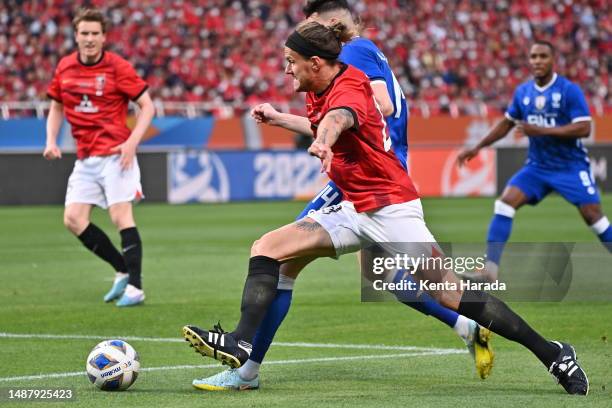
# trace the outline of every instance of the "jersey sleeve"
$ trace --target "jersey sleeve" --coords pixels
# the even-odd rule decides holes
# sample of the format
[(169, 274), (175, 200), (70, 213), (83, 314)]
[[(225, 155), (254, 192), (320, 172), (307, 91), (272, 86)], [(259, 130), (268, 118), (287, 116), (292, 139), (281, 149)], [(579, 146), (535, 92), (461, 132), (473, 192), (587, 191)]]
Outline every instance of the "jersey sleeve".
[[(328, 112), (339, 109), (346, 109), (352, 114), (354, 121), (354, 128), (358, 129), (360, 124), (365, 123), (367, 116), (367, 105), (370, 98), (374, 98), (369, 84), (366, 89), (367, 82), (360, 81), (352, 78), (343, 81), (335, 88), (333, 93), (329, 95), (328, 108)], [(369, 94), (367, 89), (370, 89)]]
[(515, 122), (523, 119), (521, 111), (520, 102), (520, 88), (515, 91), (512, 100), (507, 109), (505, 113), (505, 117), (510, 120)]
[(343, 47), (340, 58), (344, 63), (352, 65), (366, 74), (370, 81), (379, 80), (385, 80), (384, 73), (374, 52), (368, 49), (363, 49), (363, 51), (359, 51), (357, 47), (348, 45)]
[(132, 65), (126, 61), (122, 61), (118, 64), (117, 73), (117, 86), (118, 90), (127, 96), (131, 100), (136, 100), (148, 89), (148, 85), (143, 79), (139, 77)]
[(572, 123), (587, 121), (591, 120), (589, 108), (582, 90), (581, 90), (577, 84), (571, 83), (566, 92), (566, 104), (567, 113)]
[(59, 66), (55, 71), (54, 75), (51, 82), (48, 87), (46, 92), (48, 97), (60, 103), (62, 103), (60, 79), (59, 70)]

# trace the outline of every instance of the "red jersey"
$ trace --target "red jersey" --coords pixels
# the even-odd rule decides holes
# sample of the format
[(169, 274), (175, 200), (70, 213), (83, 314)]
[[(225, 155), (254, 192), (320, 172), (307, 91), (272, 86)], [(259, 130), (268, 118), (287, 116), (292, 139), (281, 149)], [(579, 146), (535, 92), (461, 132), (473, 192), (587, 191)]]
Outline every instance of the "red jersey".
[(418, 194), (410, 178), (391, 149), (391, 139), (387, 133), (385, 120), (377, 105), (368, 77), (361, 71), (346, 64), (325, 91), (319, 95), (308, 91), (306, 98), (308, 118), (315, 136), (320, 122), (329, 111), (341, 108), (346, 109), (352, 113), (355, 123), (353, 127), (342, 132), (332, 149), (334, 154), (329, 175), (330, 179), (336, 183), (348, 201), (352, 202), (358, 212), (372, 211), (386, 206), (410, 201), (419, 198)]
[(131, 133), (126, 124), (126, 120), (129, 100), (136, 100), (145, 92), (148, 86), (136, 73), (130, 63), (116, 54), (105, 50), (99, 62), (89, 65), (82, 63), (76, 52), (60, 60), (51, 83), (47, 91), (49, 97), (63, 104), (65, 115), (72, 128), (72, 134), (77, 143), (77, 157), (81, 159), (86, 157), (112, 154), (110, 149), (126, 141)]

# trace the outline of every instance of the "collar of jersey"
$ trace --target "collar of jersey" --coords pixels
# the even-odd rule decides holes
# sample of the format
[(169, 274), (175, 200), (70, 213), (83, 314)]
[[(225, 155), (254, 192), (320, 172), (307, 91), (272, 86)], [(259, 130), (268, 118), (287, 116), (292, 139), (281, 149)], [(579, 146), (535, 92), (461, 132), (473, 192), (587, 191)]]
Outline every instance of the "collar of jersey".
[(558, 76), (557, 73), (553, 73), (552, 79), (545, 85), (540, 87), (537, 84), (534, 79), (534, 86), (537, 91), (542, 92), (546, 91), (547, 89), (553, 85), (556, 80)]
[(82, 61), (81, 62), (80, 55), (77, 50), (77, 61), (82, 65), (88, 67), (94, 66), (98, 64), (103, 60), (105, 55), (105, 51), (103, 50), (101, 54), (101, 56), (99, 60), (93, 63), (89, 64)]
[(342, 66), (339, 72), (334, 77), (330, 83), (322, 92), (314, 94), (318, 97), (320, 97), (326, 93), (333, 85), (336, 79), (341, 75), (347, 70), (348, 66), (347, 64), (342, 63)]

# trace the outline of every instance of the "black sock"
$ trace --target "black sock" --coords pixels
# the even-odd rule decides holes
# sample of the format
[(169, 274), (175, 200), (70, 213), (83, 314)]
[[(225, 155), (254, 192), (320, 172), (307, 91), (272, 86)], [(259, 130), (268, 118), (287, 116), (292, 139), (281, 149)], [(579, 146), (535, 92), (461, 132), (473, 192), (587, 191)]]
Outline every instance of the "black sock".
[(533, 352), (544, 365), (548, 368), (556, 359), (559, 353), (559, 348), (552, 344), (542, 337), (535, 331), (519, 316), (508, 307), (505, 303), (483, 291), (465, 291), (461, 299), (457, 312), (476, 321), (482, 326), (488, 328), (492, 331), (512, 341), (518, 342)]
[(129, 277), (128, 283), (139, 289), (142, 289), (141, 276), (142, 254), (142, 243), (138, 231), (136, 227), (130, 227), (120, 231), (122, 246), (123, 256)]
[(275, 298), (278, 284), (280, 264), (277, 260), (264, 256), (255, 256), (250, 258), (248, 275), (244, 286), (241, 307), (241, 317), (237, 327), (232, 334), (235, 339), (242, 340), (252, 343), (253, 338), (271, 303)]
[(120, 272), (127, 272), (123, 256), (121, 254), (112, 243), (107, 235), (102, 230), (92, 223), (90, 223), (82, 233), (78, 237), (85, 247), (102, 259), (112, 265), (115, 271)]

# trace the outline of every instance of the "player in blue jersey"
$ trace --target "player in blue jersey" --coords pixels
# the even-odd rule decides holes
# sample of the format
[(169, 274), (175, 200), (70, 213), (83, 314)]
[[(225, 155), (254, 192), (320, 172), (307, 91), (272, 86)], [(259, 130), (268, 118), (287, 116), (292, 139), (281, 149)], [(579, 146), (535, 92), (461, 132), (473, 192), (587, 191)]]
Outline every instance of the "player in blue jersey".
[[(405, 97), (384, 55), (372, 41), (358, 36), (359, 30), (353, 18), (346, 0), (309, 1), (304, 10), (307, 17), (326, 25), (341, 21), (350, 28), (351, 37), (347, 38), (340, 55), (342, 62), (352, 65), (363, 71), (369, 78), (377, 103), (386, 120), (395, 154), (404, 168), (407, 168), (407, 127), (408, 111)], [(308, 262), (289, 262), (282, 265), (277, 294), (253, 341), (253, 351), (248, 361), (238, 369), (232, 369), (207, 378), (195, 380), (193, 384), (197, 388), (205, 390), (240, 390), (257, 388), (259, 384), (258, 374), (260, 366), (273, 338), (289, 310), (295, 278)], [(425, 314), (435, 317), (449, 326), (465, 341), (476, 361), (476, 365), (479, 376), (484, 379), (488, 376), (493, 364), (493, 353), (489, 344), (490, 331), (480, 327), (476, 322), (442, 306), (425, 293), (418, 294), (414, 291), (399, 291), (394, 295), (403, 303)], [(255, 117), (261, 122), (283, 127), (299, 133), (304, 133), (303, 126), (309, 131), (311, 125), (306, 118), (278, 112), (270, 104), (263, 104), (254, 109)], [(340, 203), (342, 199), (342, 193), (331, 180), (306, 207), (296, 219), (300, 219), (307, 216), (309, 212)], [(402, 270), (396, 274), (398, 280), (403, 278), (404, 274)]]
[(518, 86), (503, 119), (498, 123), (478, 145), (461, 153), (458, 158), (459, 166), (476, 156), (481, 148), (488, 146), (504, 137), (515, 126), (529, 138), (528, 158), (523, 168), (511, 178), (501, 196), (495, 203), (494, 215), (489, 227), (486, 268), (482, 272), (482, 279), (497, 280), (498, 268), (504, 245), (509, 238), (516, 210), (526, 204), (535, 205), (554, 190), (576, 207), (585, 221), (608, 249), (612, 251), (612, 228), (609, 221), (602, 211), (598, 191), (593, 178), (587, 152), (580, 140), (589, 136), (591, 129), (591, 116), (584, 96), (579, 86), (554, 72), (554, 46), (546, 41), (537, 41), (530, 47), (529, 62), (534, 78)]

